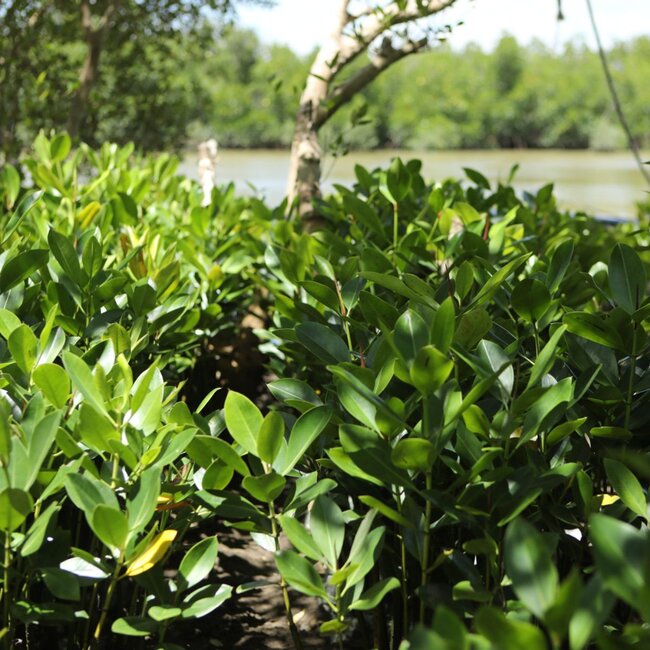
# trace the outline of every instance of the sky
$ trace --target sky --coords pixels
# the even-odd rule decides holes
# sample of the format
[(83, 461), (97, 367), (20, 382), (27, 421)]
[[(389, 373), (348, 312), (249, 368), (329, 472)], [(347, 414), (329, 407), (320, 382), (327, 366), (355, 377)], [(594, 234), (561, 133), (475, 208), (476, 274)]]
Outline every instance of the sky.
[[(536, 37), (550, 47), (559, 48), (568, 41), (585, 42), (589, 47), (596, 48), (589, 21), (585, 0), (562, 0), (565, 21), (557, 23), (557, 0), (458, 0), (457, 4), (435, 17), (443, 25), (465, 23), (455, 28), (448, 40), (453, 47), (462, 47), (470, 42), (478, 43), (485, 49), (491, 49), (505, 32), (513, 34), (523, 45)], [(319, 44), (331, 23), (334, 9), (338, 4), (338, 0), (276, 0), (276, 7), (269, 9), (241, 6), (238, 10), (238, 26), (255, 30), (263, 42), (287, 44), (299, 54), (306, 54)], [(650, 36), (650, 0), (591, 0), (604, 47), (642, 35)]]

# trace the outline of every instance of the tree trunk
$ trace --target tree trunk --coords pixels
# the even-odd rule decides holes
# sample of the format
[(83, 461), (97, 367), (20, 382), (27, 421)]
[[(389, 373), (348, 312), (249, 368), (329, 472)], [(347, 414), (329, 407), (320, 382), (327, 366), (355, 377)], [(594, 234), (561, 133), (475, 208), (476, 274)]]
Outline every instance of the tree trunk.
[(312, 221), (316, 222), (313, 205), (313, 201), (320, 197), (321, 163), (322, 154), (317, 130), (313, 123), (311, 101), (301, 105), (297, 118), (295, 131), (292, 143), (290, 167), (288, 186), (288, 196), (290, 205), (297, 201), (296, 208), (298, 216), (306, 223)]
[(73, 98), (68, 121), (67, 129), (71, 137), (75, 139), (78, 137), (88, 106), (90, 94), (98, 75), (100, 55), (101, 53), (101, 38), (98, 33), (92, 32), (87, 38), (87, 53), (79, 78), (79, 85)]
[(328, 95), (333, 74), (332, 62), (336, 59), (341, 47), (342, 32), (347, 20), (347, 7), (350, 0), (339, 0), (337, 19), (328, 38), (319, 51), (310, 70), (300, 101), (292, 144), (287, 193), (290, 208), (297, 201), (297, 213), (308, 230), (312, 229), (321, 222), (313, 207), (313, 201), (320, 197), (321, 164), (322, 154), (318, 136), (318, 132), (323, 123), (324, 105)]
[(79, 85), (73, 98), (67, 126), (67, 130), (73, 139), (77, 139), (88, 108), (90, 93), (98, 77), (99, 71), (100, 56), (102, 51), (104, 37), (112, 15), (117, 7), (119, 0), (115, 0), (109, 3), (104, 13), (99, 20), (96, 26), (93, 25), (93, 19), (89, 0), (84, 0), (81, 4), (81, 24), (85, 37), (87, 48), (86, 57), (79, 78)]

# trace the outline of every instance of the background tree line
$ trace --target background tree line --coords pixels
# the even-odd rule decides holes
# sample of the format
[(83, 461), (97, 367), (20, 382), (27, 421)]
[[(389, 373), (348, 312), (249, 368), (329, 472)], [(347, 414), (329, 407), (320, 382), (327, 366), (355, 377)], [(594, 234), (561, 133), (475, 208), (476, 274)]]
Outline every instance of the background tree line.
[[(447, 44), (397, 64), (356, 97), (324, 128), (323, 141), (330, 148), (447, 148), (546, 147), (608, 149), (626, 146), (615, 117), (596, 54), (582, 45), (569, 45), (558, 53), (537, 41), (524, 48), (511, 36), (504, 36), (492, 53), (473, 45), (454, 51)], [(106, 35), (100, 71), (89, 94), (85, 118), (79, 126), (79, 137), (93, 145), (109, 140), (121, 143), (133, 141), (141, 148), (151, 150), (179, 149), (198, 138), (213, 134), (226, 147), (287, 147), (291, 143), (298, 99), (314, 54), (299, 56), (283, 45), (262, 45), (254, 33), (215, 23), (216, 13), (167, 29), (132, 21), (117, 22)], [(63, 130), (70, 121), (70, 108), (79, 89), (79, 73), (87, 53), (76, 13), (63, 2), (59, 11), (29, 17), (21, 29), (13, 28), (5, 11), (0, 27), (0, 149), (11, 156), (28, 144), (41, 128)], [(650, 146), (650, 37), (615, 46), (608, 54), (632, 129), (641, 146)]]

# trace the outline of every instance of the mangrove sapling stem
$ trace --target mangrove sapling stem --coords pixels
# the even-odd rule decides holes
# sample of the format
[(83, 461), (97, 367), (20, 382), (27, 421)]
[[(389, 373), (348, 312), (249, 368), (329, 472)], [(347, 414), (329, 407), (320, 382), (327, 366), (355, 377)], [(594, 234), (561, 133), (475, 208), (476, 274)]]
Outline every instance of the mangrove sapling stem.
[(3, 588), (2, 592), (3, 610), (3, 627), (6, 632), (3, 641), (4, 647), (8, 650), (12, 645), (12, 631), (10, 617), (10, 600), (9, 593), (10, 577), (11, 551), (11, 537), (7, 529), (4, 532), (4, 547), (3, 570)]
[(629, 425), (631, 413), (634, 389), (634, 383), (636, 371), (636, 356), (637, 334), (637, 327), (635, 322), (633, 331), (632, 350), (630, 357), (630, 362), (629, 375), (626, 398), (625, 413), (624, 426), (625, 430), (629, 430)]
[[(405, 633), (408, 629), (408, 597), (407, 568), (406, 561), (407, 559), (406, 548), (402, 531), (400, 531), (399, 539), (400, 543), (401, 569), (401, 583), (402, 605), (402, 628)], [(401, 496), (398, 488), (395, 493), (397, 508), (400, 515), (402, 514), (402, 507)]]
[(110, 580), (103, 605), (101, 609), (100, 617), (94, 632), (92, 646), (97, 646), (101, 637), (106, 621), (109, 612), (112, 599), (124, 562), (124, 551), (121, 552)]
[[(427, 497), (425, 505), (424, 532), (423, 547), (421, 569), (420, 594), (419, 620), (420, 624), (424, 624), (424, 619), (426, 610), (426, 606), (424, 596), (424, 589), (426, 585), (427, 579), (429, 559), (430, 534), (431, 518), (431, 502)], [(430, 469), (426, 474), (426, 488), (427, 492), (431, 490), (432, 486), (432, 472)]]
[[(281, 573), (280, 575), (280, 582), (284, 606), (287, 620), (295, 650), (303, 650), (302, 641), (293, 617), (291, 603), (288, 590), (288, 585)], [(280, 552), (279, 532), (276, 514), (273, 502), (269, 503), (269, 515), (271, 520), (272, 532), (276, 552)]]
[(396, 257), (397, 251), (398, 242), (399, 234), (399, 212), (397, 203), (392, 203), (393, 211), (393, 244), (394, 254)]

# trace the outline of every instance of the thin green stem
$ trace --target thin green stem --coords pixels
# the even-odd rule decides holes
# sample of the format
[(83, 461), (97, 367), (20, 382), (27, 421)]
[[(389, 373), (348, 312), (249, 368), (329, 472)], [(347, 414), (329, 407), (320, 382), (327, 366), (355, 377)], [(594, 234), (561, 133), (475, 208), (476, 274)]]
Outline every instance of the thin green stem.
[(393, 203), (393, 244), (394, 254), (396, 255), (397, 248), (398, 244), (399, 234), (399, 212), (397, 203)]
[[(430, 533), (432, 505), (429, 499), (427, 499), (425, 505), (424, 534), (421, 568), (420, 595), (419, 622), (423, 625), (426, 610), (426, 606), (424, 596), (424, 589), (426, 585), (428, 569), (429, 559)], [(431, 490), (432, 484), (432, 474), (431, 470), (426, 473), (426, 491)]]
[[(283, 600), (288, 624), (295, 650), (303, 650), (302, 642), (293, 617), (291, 603), (288, 590), (288, 586), (283, 576), (280, 573), (280, 582)], [(274, 540), (276, 553), (280, 551), (279, 532), (276, 513), (273, 502), (269, 503), (269, 513), (272, 529), (272, 535)]]
[(124, 552), (122, 551), (119, 557), (112, 575), (111, 576), (105, 599), (101, 611), (99, 620), (94, 631), (92, 643), (90, 647), (98, 645), (102, 633), (109, 613), (113, 595), (124, 563)]
[(632, 353), (630, 356), (630, 361), (629, 376), (627, 390), (625, 411), (624, 428), (629, 431), (629, 427), (634, 391), (634, 385), (636, 370), (636, 356), (637, 334), (637, 329), (635, 324), (632, 345)]
[(10, 577), (11, 551), (11, 537), (9, 531), (5, 529), (4, 534), (4, 550), (3, 573), (3, 588), (2, 592), (3, 608), (3, 626), (6, 631), (4, 638), (4, 647), (8, 650), (12, 645), (12, 639), (10, 615), (10, 597), (9, 593)]
[[(402, 605), (402, 627), (404, 636), (408, 630), (409, 625), (408, 620), (408, 589), (407, 558), (406, 547), (404, 541), (403, 533), (400, 533), (400, 538), (401, 573), (402, 575), (401, 583)], [(402, 514), (402, 504), (399, 492), (399, 490), (396, 490), (395, 494), (397, 509), (400, 514)]]

